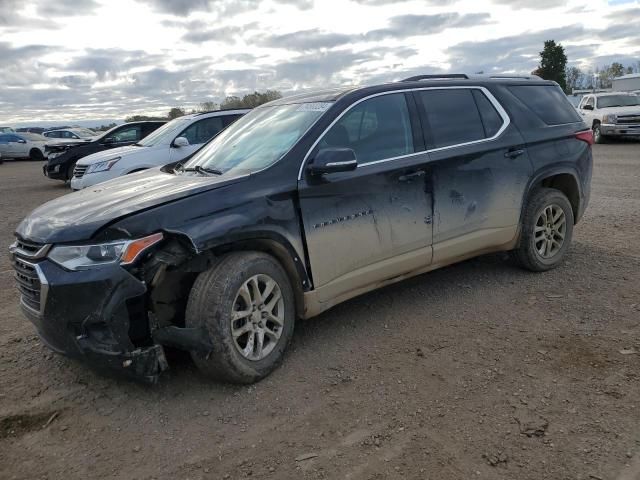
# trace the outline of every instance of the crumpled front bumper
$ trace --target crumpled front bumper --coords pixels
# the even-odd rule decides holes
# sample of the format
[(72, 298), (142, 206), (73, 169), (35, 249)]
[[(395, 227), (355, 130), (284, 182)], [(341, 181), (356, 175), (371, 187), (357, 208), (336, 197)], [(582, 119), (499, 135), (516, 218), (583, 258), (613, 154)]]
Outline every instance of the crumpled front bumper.
[(144, 297), (147, 290), (145, 284), (118, 265), (110, 265), (95, 269), (73, 272), (64, 270), (56, 264), (46, 259), (37, 262), (15, 257), (16, 272), (25, 271), (29, 264), (33, 266), (40, 284), (39, 303), (37, 298), (21, 298), (21, 307), (26, 316), (35, 326), (44, 343), (55, 351), (83, 361), (100, 370), (107, 370), (152, 383), (156, 382), (160, 373), (168, 367), (163, 347), (153, 342), (149, 330), (149, 324), (144, 306)]

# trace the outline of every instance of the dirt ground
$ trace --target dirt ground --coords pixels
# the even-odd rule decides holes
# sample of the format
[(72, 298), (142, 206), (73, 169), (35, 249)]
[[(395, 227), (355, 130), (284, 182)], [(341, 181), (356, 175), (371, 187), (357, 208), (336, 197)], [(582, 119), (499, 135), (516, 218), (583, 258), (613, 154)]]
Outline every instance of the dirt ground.
[(38, 162), (13, 162), (0, 165), (0, 399), (0, 479), (229, 479), (246, 478), (289, 479), (583, 479), (640, 480), (640, 143), (596, 146), (592, 200), (586, 215), (576, 229), (573, 245), (565, 265), (551, 272), (536, 275), (515, 268), (502, 254), (486, 256), (443, 269), (350, 301), (313, 320), (298, 322), (291, 348), (281, 368), (258, 385), (241, 387), (217, 384), (201, 377), (188, 357), (172, 358), (172, 367), (157, 386), (148, 386), (99, 376), (81, 364), (47, 351), (20, 312), (7, 251), (15, 226), (33, 207), (69, 191), (60, 183), (43, 178)]

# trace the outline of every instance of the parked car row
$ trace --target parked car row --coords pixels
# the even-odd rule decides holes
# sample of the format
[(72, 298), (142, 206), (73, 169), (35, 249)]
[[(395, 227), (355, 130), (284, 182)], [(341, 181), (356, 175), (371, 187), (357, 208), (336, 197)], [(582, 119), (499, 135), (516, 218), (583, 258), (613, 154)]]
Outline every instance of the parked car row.
[(114, 127), (103, 134), (85, 143), (73, 142), (64, 142), (46, 145), (45, 150), (48, 160), (43, 167), (43, 173), (50, 178), (66, 181), (71, 180), (75, 166), (78, 160), (89, 155), (106, 150), (129, 145), (138, 142), (166, 123), (161, 121), (145, 121), (128, 123)]
[[(246, 109), (234, 109), (187, 115), (175, 119), (161, 126), (141, 140), (130, 145), (111, 149), (102, 148), (96, 153), (77, 159), (71, 180), (71, 189), (79, 190), (117, 177), (183, 160), (192, 154), (229, 125), (250, 110)], [(57, 158), (48, 161), (48, 165), (56, 164)]]
[(247, 112), (240, 110), (182, 117), (164, 125), (137, 144), (93, 154), (78, 161), (72, 184), (76, 189), (144, 167), (174, 162), (57, 198), (33, 211), (18, 227), (11, 251), (24, 313), (50, 348), (95, 365), (152, 382), (168, 367), (165, 347), (188, 350), (201, 371), (225, 382), (252, 383), (266, 376), (282, 361), (297, 318), (309, 318), (365, 292), (484, 253), (509, 250), (524, 268), (537, 272), (557, 267), (567, 255), (574, 225), (581, 219), (590, 198), (593, 134), (556, 83), (538, 79), (424, 75), (394, 83), (307, 93), (270, 102)]

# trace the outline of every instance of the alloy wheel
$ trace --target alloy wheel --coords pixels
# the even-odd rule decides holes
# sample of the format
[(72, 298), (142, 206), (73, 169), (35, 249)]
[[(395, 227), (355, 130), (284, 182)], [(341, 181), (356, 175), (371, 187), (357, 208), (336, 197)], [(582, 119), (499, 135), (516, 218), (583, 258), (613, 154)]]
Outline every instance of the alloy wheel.
[(282, 334), (285, 313), (283, 296), (280, 287), (277, 282), (268, 275), (259, 274), (253, 276), (243, 283), (237, 293), (232, 307), (231, 318), (231, 332), (235, 346), (241, 355), (248, 360), (258, 361), (271, 354)]
[(536, 221), (534, 232), (534, 246), (538, 254), (545, 259), (549, 259), (556, 255), (561, 249), (564, 243), (566, 232), (566, 217), (563, 209), (554, 203), (543, 208)]

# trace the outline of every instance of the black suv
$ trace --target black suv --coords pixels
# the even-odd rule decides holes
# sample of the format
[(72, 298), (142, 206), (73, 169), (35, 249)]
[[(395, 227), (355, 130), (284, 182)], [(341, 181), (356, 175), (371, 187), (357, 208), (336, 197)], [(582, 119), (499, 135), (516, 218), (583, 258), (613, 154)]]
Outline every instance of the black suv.
[(455, 77), (422, 76), (383, 85), (322, 91), (284, 98), (256, 108), (222, 132), (186, 162), (123, 177), (54, 200), (33, 211), (16, 229), (17, 240), (11, 248), (24, 312), (32, 320), (43, 340), (55, 350), (153, 382), (167, 365), (164, 346), (188, 350), (199, 368), (216, 379), (245, 383), (257, 381), (276, 368), (291, 338), (296, 318), (313, 317), (339, 303), (373, 289), (487, 252), (510, 251), (525, 269), (542, 272), (560, 264), (570, 245), (574, 224), (581, 218), (589, 199), (592, 164), (592, 134), (556, 83), (533, 78)]
[(126, 146), (136, 143), (167, 122), (164, 121), (142, 121), (122, 124), (109, 130), (95, 140), (90, 142), (53, 143), (45, 145), (45, 153), (47, 153), (47, 162), (43, 167), (43, 174), (52, 179), (67, 181), (71, 179), (76, 162), (80, 159), (94, 153), (113, 148)]

